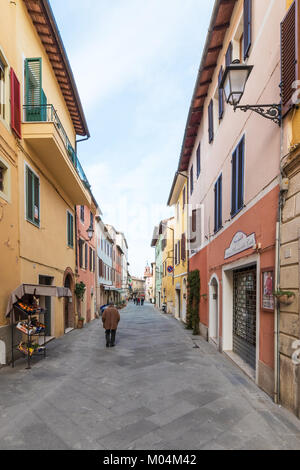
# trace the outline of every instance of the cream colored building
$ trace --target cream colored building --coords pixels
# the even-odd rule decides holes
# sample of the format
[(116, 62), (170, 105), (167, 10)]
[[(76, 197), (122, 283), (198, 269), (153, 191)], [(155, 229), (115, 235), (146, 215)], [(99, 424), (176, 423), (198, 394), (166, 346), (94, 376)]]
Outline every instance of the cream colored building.
[(75, 205), (91, 205), (88, 182), (76, 154), (76, 137), (88, 137), (89, 133), (73, 76), (48, 0), (17, 0), (13, 2), (2, 0), (0, 20), (0, 138), (0, 255), (2, 262), (0, 273), (0, 338), (5, 344), (7, 356), (10, 348), (10, 334), (5, 314), (10, 293), (21, 284), (42, 284), (71, 288), (73, 298), (41, 297), (41, 303), (48, 309), (47, 336), (59, 336), (76, 325), (74, 288), (76, 283), (76, 266)]

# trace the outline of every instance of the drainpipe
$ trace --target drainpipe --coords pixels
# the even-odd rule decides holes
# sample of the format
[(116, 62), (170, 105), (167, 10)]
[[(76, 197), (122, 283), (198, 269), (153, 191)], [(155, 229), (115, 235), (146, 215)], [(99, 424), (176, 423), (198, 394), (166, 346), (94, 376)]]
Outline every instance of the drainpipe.
[[(275, 270), (275, 289), (277, 292), (280, 288), (280, 256), (281, 234), (280, 232), (282, 215), (283, 201), (281, 189), (282, 179), (282, 170), (281, 163), (283, 156), (283, 123), (282, 121), (280, 132), (280, 152), (279, 175), (280, 180), (279, 183), (280, 189), (278, 205), (278, 210), (276, 226)], [(280, 319), (280, 303), (276, 299), (276, 305), (274, 319), (274, 380), (274, 402), (279, 405), (280, 399), (280, 352), (279, 341)]]
[(91, 135), (86, 136), (85, 138), (81, 139), (75, 141), (75, 151), (77, 157), (77, 145), (80, 141), (81, 142), (89, 140), (90, 136)]

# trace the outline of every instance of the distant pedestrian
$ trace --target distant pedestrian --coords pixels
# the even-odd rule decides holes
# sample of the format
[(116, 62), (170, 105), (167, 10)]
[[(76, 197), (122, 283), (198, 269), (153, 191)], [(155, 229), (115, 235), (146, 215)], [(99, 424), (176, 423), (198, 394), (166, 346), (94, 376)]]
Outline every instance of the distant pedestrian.
[(104, 312), (102, 316), (103, 326), (106, 331), (106, 347), (114, 347), (115, 345), (115, 340), (117, 328), (120, 320), (120, 316), (119, 312), (115, 307), (113, 303), (111, 302), (108, 307), (104, 310)]
[(138, 297), (137, 300), (137, 305), (140, 306), (140, 297)]
[(145, 299), (142, 297), (141, 300), (141, 304), (143, 307)]

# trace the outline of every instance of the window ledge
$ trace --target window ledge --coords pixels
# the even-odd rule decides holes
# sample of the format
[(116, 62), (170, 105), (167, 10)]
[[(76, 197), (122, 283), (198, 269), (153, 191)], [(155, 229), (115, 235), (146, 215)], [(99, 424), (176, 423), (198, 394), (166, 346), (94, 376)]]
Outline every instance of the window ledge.
[(38, 224), (34, 222), (26, 217), (26, 221), (35, 227), (39, 229), (40, 229), (40, 224)]

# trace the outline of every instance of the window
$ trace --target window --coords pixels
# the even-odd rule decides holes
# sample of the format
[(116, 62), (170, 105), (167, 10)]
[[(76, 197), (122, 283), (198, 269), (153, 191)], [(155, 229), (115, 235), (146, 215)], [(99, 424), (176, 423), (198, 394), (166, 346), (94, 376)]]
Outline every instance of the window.
[(82, 204), (80, 207), (80, 219), (84, 224), (84, 207)]
[(243, 137), (232, 156), (232, 206), (231, 215), (234, 216), (244, 207), (244, 164), (245, 142), (245, 138)]
[(25, 60), (25, 92), (26, 114), (26, 121), (32, 122), (37, 121), (47, 121), (47, 106), (46, 108), (47, 100), (46, 96), (42, 88), (42, 58), (30, 58)]
[(193, 210), (192, 213), (192, 232), (194, 233), (196, 232), (197, 224), (196, 226), (197, 222), (197, 210)]
[(89, 264), (90, 272), (94, 271), (93, 270), (93, 251), (91, 247), (89, 249)]
[(0, 197), (8, 201), (10, 200), (10, 168), (6, 161), (0, 157)]
[(26, 176), (26, 219), (36, 225), (40, 227), (40, 184), (39, 179), (27, 165), (25, 170)]
[(215, 190), (215, 226), (214, 230), (216, 234), (222, 227), (222, 175), (221, 175), (216, 182), (214, 192)]
[(184, 210), (186, 203), (186, 187), (184, 187), (183, 192), (183, 210)]
[(79, 264), (80, 268), (83, 268), (83, 257), (84, 241), (81, 239), (79, 239)]
[(224, 101), (223, 88), (220, 87), (223, 75), (223, 67), (221, 67), (218, 78), (218, 96), (219, 114), (219, 119), (220, 121), (223, 117), (224, 109)]
[(201, 148), (199, 143), (197, 150), (197, 178), (199, 178), (201, 170)]
[(17, 137), (21, 138), (21, 103), (20, 88), (20, 84), (12, 68), (11, 68), (10, 72), (11, 90), (11, 127), (17, 136)]
[(227, 50), (225, 57), (225, 63), (226, 67), (230, 65), (232, 65), (231, 64), (233, 60), (233, 46), (231, 42), (230, 43)]
[(299, 25), (299, 21), (297, 13), (296, 2), (294, 1), (287, 13), (281, 24), (281, 82), (282, 108), (283, 116), (286, 115), (293, 105), (292, 99), (294, 91), (293, 84), (299, 77), (299, 66), (297, 54), (298, 47)]
[(88, 265), (88, 246), (86, 242), (85, 244), (85, 260), (84, 269), (86, 269), (87, 271)]
[(68, 211), (67, 212), (67, 243), (69, 247), (73, 248), (74, 246), (74, 219), (72, 214)]
[(208, 108), (208, 120), (209, 126), (208, 130), (209, 136), (209, 143), (212, 143), (214, 139), (214, 130), (213, 113), (213, 100), (211, 100), (209, 105)]
[(181, 243), (181, 260), (184, 261), (186, 260), (186, 238), (185, 234), (182, 234)]
[(94, 228), (94, 219), (93, 214), (94, 213), (90, 212), (90, 227)]
[(252, 0), (244, 0), (244, 31), (243, 35), (244, 51), (244, 60), (245, 60), (249, 57), (249, 53), (251, 45), (252, 35)]
[(180, 262), (180, 253), (181, 249), (179, 248), (181, 248), (180, 244), (181, 246), (181, 241), (178, 241), (177, 244), (177, 264), (181, 263)]
[(5, 118), (5, 67), (4, 62), (3, 62), (0, 57), (0, 115), (4, 120)]
[(193, 172), (193, 164), (190, 171), (190, 186), (191, 196), (193, 193), (194, 187)]
[(4, 178), (5, 168), (0, 165), (0, 191), (3, 192), (4, 190)]

